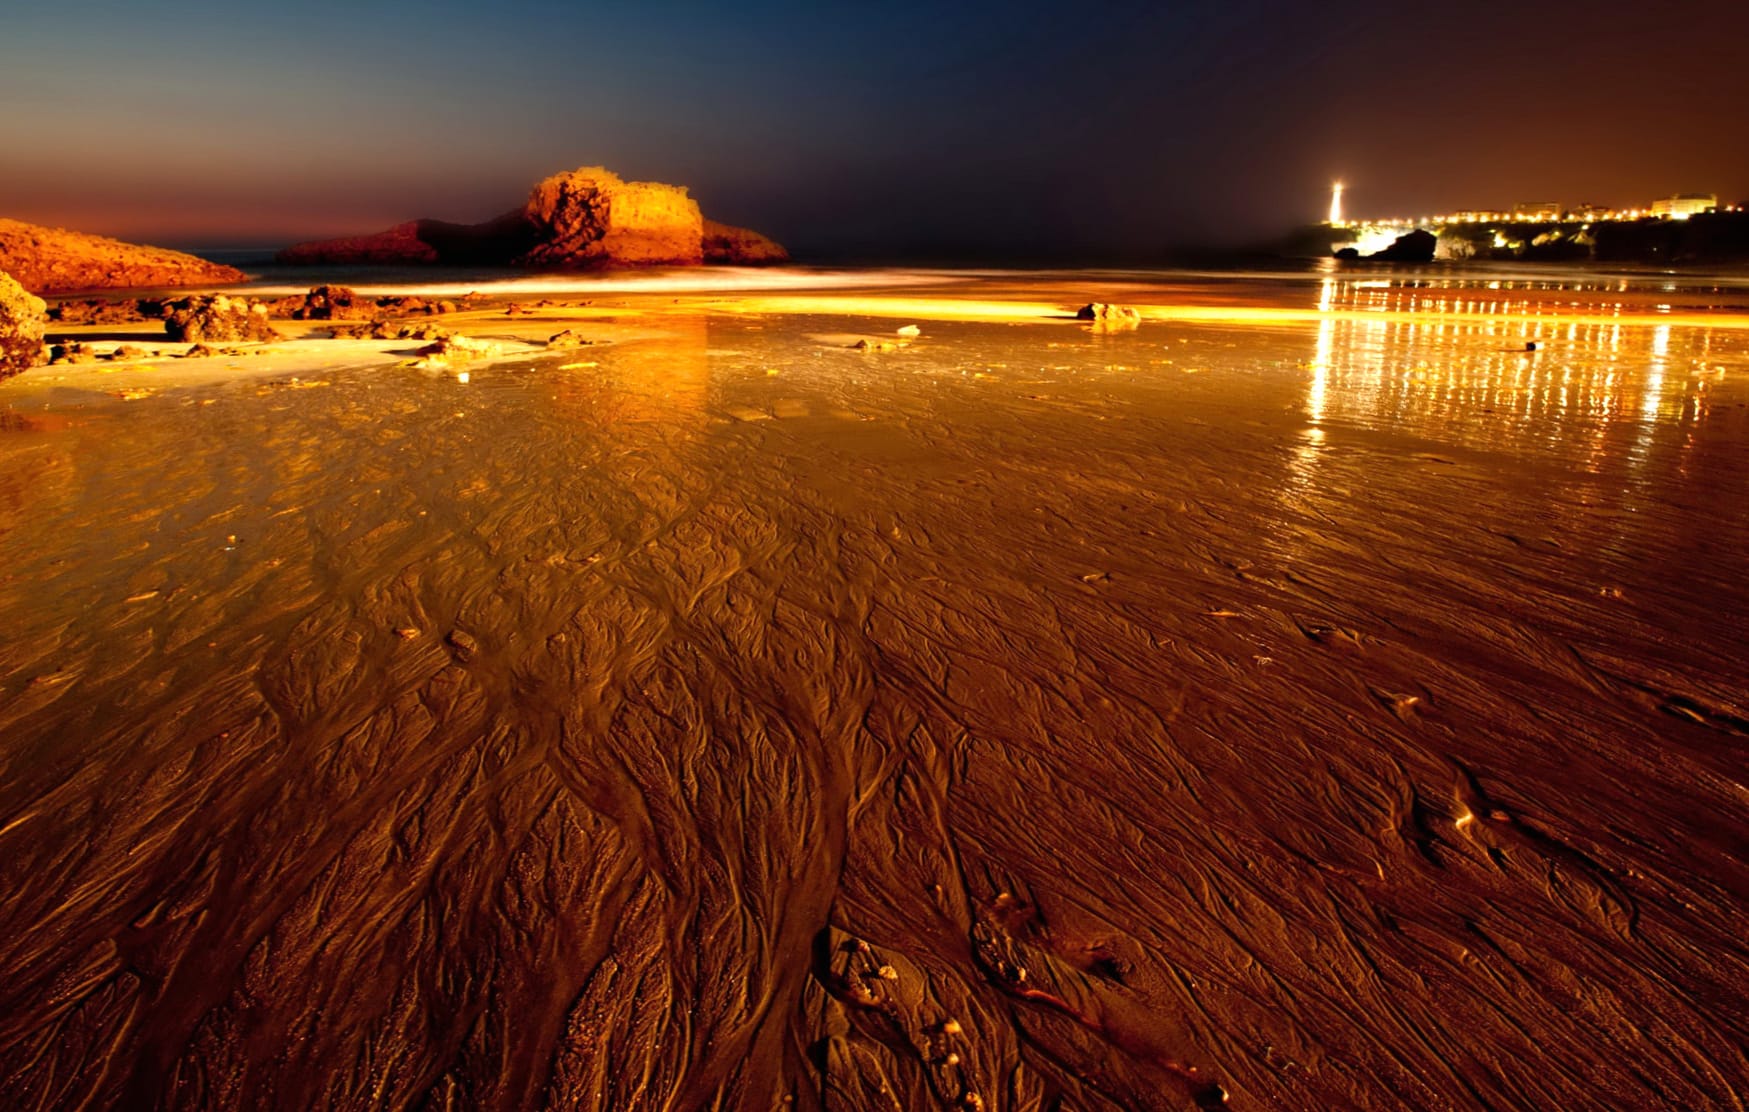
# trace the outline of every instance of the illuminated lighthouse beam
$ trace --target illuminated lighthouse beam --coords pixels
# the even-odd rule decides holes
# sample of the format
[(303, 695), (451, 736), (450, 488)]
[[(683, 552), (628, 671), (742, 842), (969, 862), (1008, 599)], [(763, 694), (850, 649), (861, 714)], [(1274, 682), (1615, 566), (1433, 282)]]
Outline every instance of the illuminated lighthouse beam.
[(1342, 182), (1338, 181), (1332, 184), (1328, 223), (1333, 226), (1339, 226), (1343, 225), (1342, 197), (1345, 186)]

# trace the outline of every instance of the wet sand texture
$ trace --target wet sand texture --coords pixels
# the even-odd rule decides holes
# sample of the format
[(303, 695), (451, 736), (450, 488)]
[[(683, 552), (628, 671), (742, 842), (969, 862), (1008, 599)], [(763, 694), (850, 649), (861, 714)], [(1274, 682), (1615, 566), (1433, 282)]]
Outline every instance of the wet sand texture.
[(696, 317), (666, 339), (590, 353), (598, 368), (499, 364), (466, 384), (398, 369), (334, 372), (319, 389), (208, 383), (45, 421), (39, 395), (11, 386), (0, 468), (0, 1099), (6, 1108), (1181, 1109), (1229, 1099), (1232, 1108), (1741, 1109), (1745, 1083), (1745, 735), (1748, 731), (1745, 334), (1587, 330), (1555, 361), (1527, 365), (1474, 325), (1428, 333), (1349, 322), (1260, 329), (1149, 325), (1125, 336), (944, 323), (890, 356), (824, 349), (805, 335), (865, 322)]

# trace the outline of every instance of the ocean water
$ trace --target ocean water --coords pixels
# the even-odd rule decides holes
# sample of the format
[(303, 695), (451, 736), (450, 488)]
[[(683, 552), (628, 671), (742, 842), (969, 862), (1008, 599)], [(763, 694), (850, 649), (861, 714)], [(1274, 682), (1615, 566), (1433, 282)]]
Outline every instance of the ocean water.
[[(163, 380), (137, 401), (35, 371), (0, 386), (0, 1105), (19, 1108), (1742, 1108), (1749, 1074), (1745, 741), (1749, 722), (1749, 290), (1740, 277), (1525, 270), (1316, 270), (1259, 272), (776, 271), (585, 278), (377, 274), (370, 290), (556, 301), (540, 317), (628, 327), (622, 341), (438, 376), (395, 365)], [(1067, 318), (1090, 299), (1138, 305), (1140, 328), (1101, 331)], [(922, 334), (887, 352), (848, 347), (909, 323)], [(261, 292), (357, 275), (262, 274)]]

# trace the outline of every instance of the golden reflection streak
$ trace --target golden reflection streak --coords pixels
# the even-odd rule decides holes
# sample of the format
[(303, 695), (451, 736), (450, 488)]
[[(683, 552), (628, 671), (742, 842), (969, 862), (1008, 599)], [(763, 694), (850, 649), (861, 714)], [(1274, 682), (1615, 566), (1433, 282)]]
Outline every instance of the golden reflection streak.
[[(1516, 322), (1539, 329), (1562, 324), (1635, 325), (1749, 330), (1749, 315), (1667, 314), (1530, 313), (1502, 311), (1480, 313), (1434, 310), (1384, 310), (1171, 304), (1134, 305), (1144, 320), (1198, 323), (1274, 325), (1313, 323), (1326, 319), (1383, 323), (1468, 323), (1480, 320)], [(683, 299), (682, 306), (693, 311), (701, 307), (738, 314), (848, 315), (972, 322), (1022, 322), (1072, 319), (1074, 310), (1061, 304), (948, 297), (823, 296), (738, 296), (731, 299), (715, 298)]]

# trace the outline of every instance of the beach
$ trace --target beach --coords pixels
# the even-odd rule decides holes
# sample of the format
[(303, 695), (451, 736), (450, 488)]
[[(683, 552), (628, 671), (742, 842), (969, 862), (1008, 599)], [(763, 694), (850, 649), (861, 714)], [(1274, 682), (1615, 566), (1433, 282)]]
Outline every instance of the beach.
[[(326, 340), (321, 321), (282, 323), (283, 343), (190, 360), (153, 325), (63, 329), (69, 337), (157, 349), (139, 360), (42, 367), (0, 384), (0, 962), (0, 1104), (21, 1108), (1741, 1108), (1749, 1077), (1745, 736), (1749, 734), (1749, 289), (1733, 277), (1336, 270), (1302, 274), (758, 271), (733, 285), (675, 276), (393, 284), (372, 291), (487, 298), (439, 324), (500, 346), (495, 357), (421, 369), (415, 340)], [(1086, 302), (1135, 305), (1134, 329), (1076, 321)], [(559, 352), (544, 340), (567, 328), (588, 342)]]

